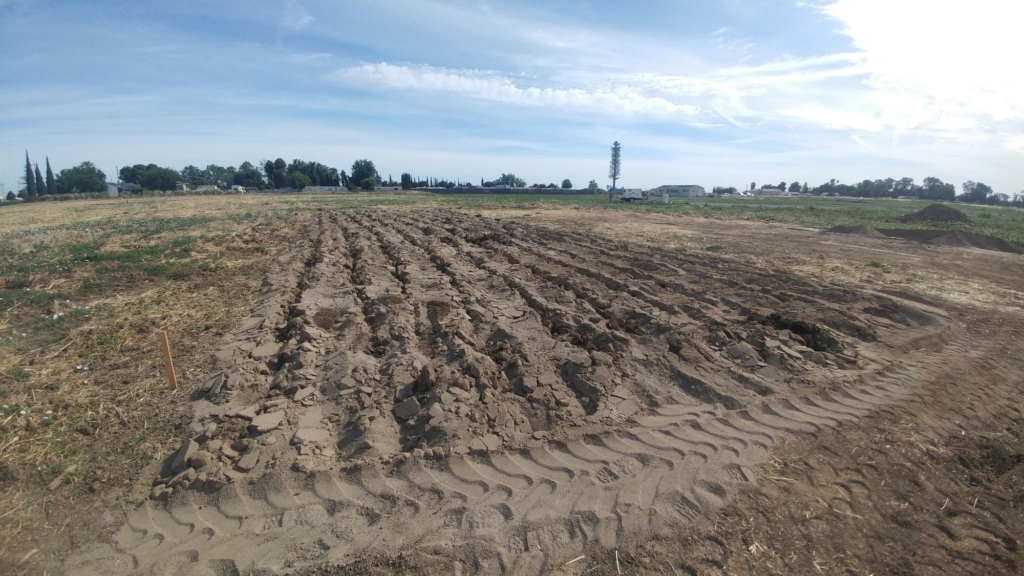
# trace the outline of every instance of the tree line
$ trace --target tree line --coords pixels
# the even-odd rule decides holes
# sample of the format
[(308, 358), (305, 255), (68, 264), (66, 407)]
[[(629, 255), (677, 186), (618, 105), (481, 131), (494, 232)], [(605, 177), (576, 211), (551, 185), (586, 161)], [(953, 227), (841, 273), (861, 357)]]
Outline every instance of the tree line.
[[(761, 190), (769, 188), (783, 190), (790, 193), (869, 198), (911, 198), (923, 200), (970, 203), (1005, 206), (1024, 207), (1024, 191), (1016, 194), (1012, 197), (1003, 193), (996, 193), (989, 185), (972, 181), (964, 182), (961, 186), (962, 194), (957, 194), (955, 184), (947, 183), (936, 177), (927, 177), (920, 184), (916, 184), (913, 178), (906, 177), (899, 179), (889, 178), (872, 180), (866, 179), (855, 184), (843, 184), (834, 178), (818, 186), (809, 187), (806, 181), (802, 185), (797, 181), (788, 184), (784, 181), (777, 184), (762, 185)], [(735, 187), (716, 187), (712, 191), (717, 194), (734, 194), (738, 192)], [(757, 188), (756, 182), (750, 182), (750, 192)]]

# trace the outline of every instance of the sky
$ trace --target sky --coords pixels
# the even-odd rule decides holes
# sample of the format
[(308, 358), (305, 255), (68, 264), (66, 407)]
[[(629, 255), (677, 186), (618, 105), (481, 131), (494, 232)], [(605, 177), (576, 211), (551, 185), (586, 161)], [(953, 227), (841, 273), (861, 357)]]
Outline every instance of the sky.
[(1024, 3), (1004, 0), (941, 1), (931, 0), (647, 0), (643, 2), (544, 0), (490, 2), (443, 0), (90, 1), (0, 0), (0, 189), (20, 189), (26, 151), (41, 165), (48, 156), (55, 172), (90, 160), (111, 176), (117, 166), (153, 163), (174, 168), (300, 158), (347, 170), (356, 159), (370, 158), (384, 177), (403, 173), (476, 182), (511, 172), (531, 183), (607, 184), (611, 142), (622, 144), (622, 186), (641, 189), (667, 184), (746, 187), (784, 181), (854, 183), (864, 179), (935, 176), (947, 182), (980, 181), (1009, 196), (1024, 190), (1024, 70), (1018, 23), (1024, 20)]

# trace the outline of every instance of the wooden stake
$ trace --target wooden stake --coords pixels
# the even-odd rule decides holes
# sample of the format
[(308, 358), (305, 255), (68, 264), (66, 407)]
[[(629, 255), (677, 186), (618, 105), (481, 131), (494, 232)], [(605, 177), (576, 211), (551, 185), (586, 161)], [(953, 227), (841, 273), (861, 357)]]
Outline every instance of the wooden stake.
[(159, 334), (165, 365), (170, 386), (171, 389), (176, 390), (178, 389), (178, 385), (173, 364), (168, 337), (166, 331), (161, 331)]

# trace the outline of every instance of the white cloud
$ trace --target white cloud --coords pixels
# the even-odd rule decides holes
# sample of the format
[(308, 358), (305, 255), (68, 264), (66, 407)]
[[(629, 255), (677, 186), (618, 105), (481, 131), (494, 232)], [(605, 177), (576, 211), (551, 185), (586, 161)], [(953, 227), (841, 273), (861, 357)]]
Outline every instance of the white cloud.
[(641, 115), (685, 120), (700, 113), (700, 109), (692, 104), (673, 102), (664, 98), (646, 96), (635, 88), (623, 85), (589, 90), (574, 88), (521, 87), (510, 79), (493, 72), (473, 70), (453, 70), (428, 66), (398, 66), (383, 62), (346, 68), (336, 71), (335, 77), (344, 81), (369, 83), (389, 88), (430, 90), (458, 94), (477, 99), (526, 106), (548, 107), (621, 116)]
[(282, 24), (286, 28), (292, 31), (297, 31), (303, 29), (313, 22), (313, 17), (295, 0), (287, 0), (285, 4), (285, 10)]
[(865, 83), (871, 99), (890, 125), (916, 127), (967, 126), (972, 118), (985, 118), (998, 122), (1024, 120), (1024, 77), (1013, 54), (1020, 54), (1019, 23), (1024, 17), (1024, 4), (1002, 0), (975, 0), (971, 2), (936, 2), (932, 0), (839, 0), (820, 9), (841, 24), (843, 34), (849, 36), (863, 59), (868, 78)]

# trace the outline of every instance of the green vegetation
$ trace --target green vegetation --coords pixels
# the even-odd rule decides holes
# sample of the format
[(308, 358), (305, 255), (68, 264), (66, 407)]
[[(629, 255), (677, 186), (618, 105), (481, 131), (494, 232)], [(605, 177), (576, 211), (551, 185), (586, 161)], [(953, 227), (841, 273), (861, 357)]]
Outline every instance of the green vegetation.
[(504, 209), (532, 210), (572, 206), (608, 210), (623, 210), (724, 220), (742, 220), (822, 228), (863, 225), (875, 228), (908, 229), (939, 229), (960, 230), (998, 237), (1024, 247), (1024, 210), (959, 204), (951, 205), (971, 218), (970, 224), (943, 224), (927, 222), (899, 223), (896, 218), (928, 206), (931, 202), (902, 200), (800, 197), (788, 198), (671, 198), (669, 205), (653, 199), (643, 203), (608, 202), (605, 195), (481, 194), (449, 195), (403, 195), (399, 194), (361, 197), (320, 197), (315, 201), (341, 207), (358, 208), (383, 205), (403, 205), (434, 201), (447, 208), (473, 210)]

